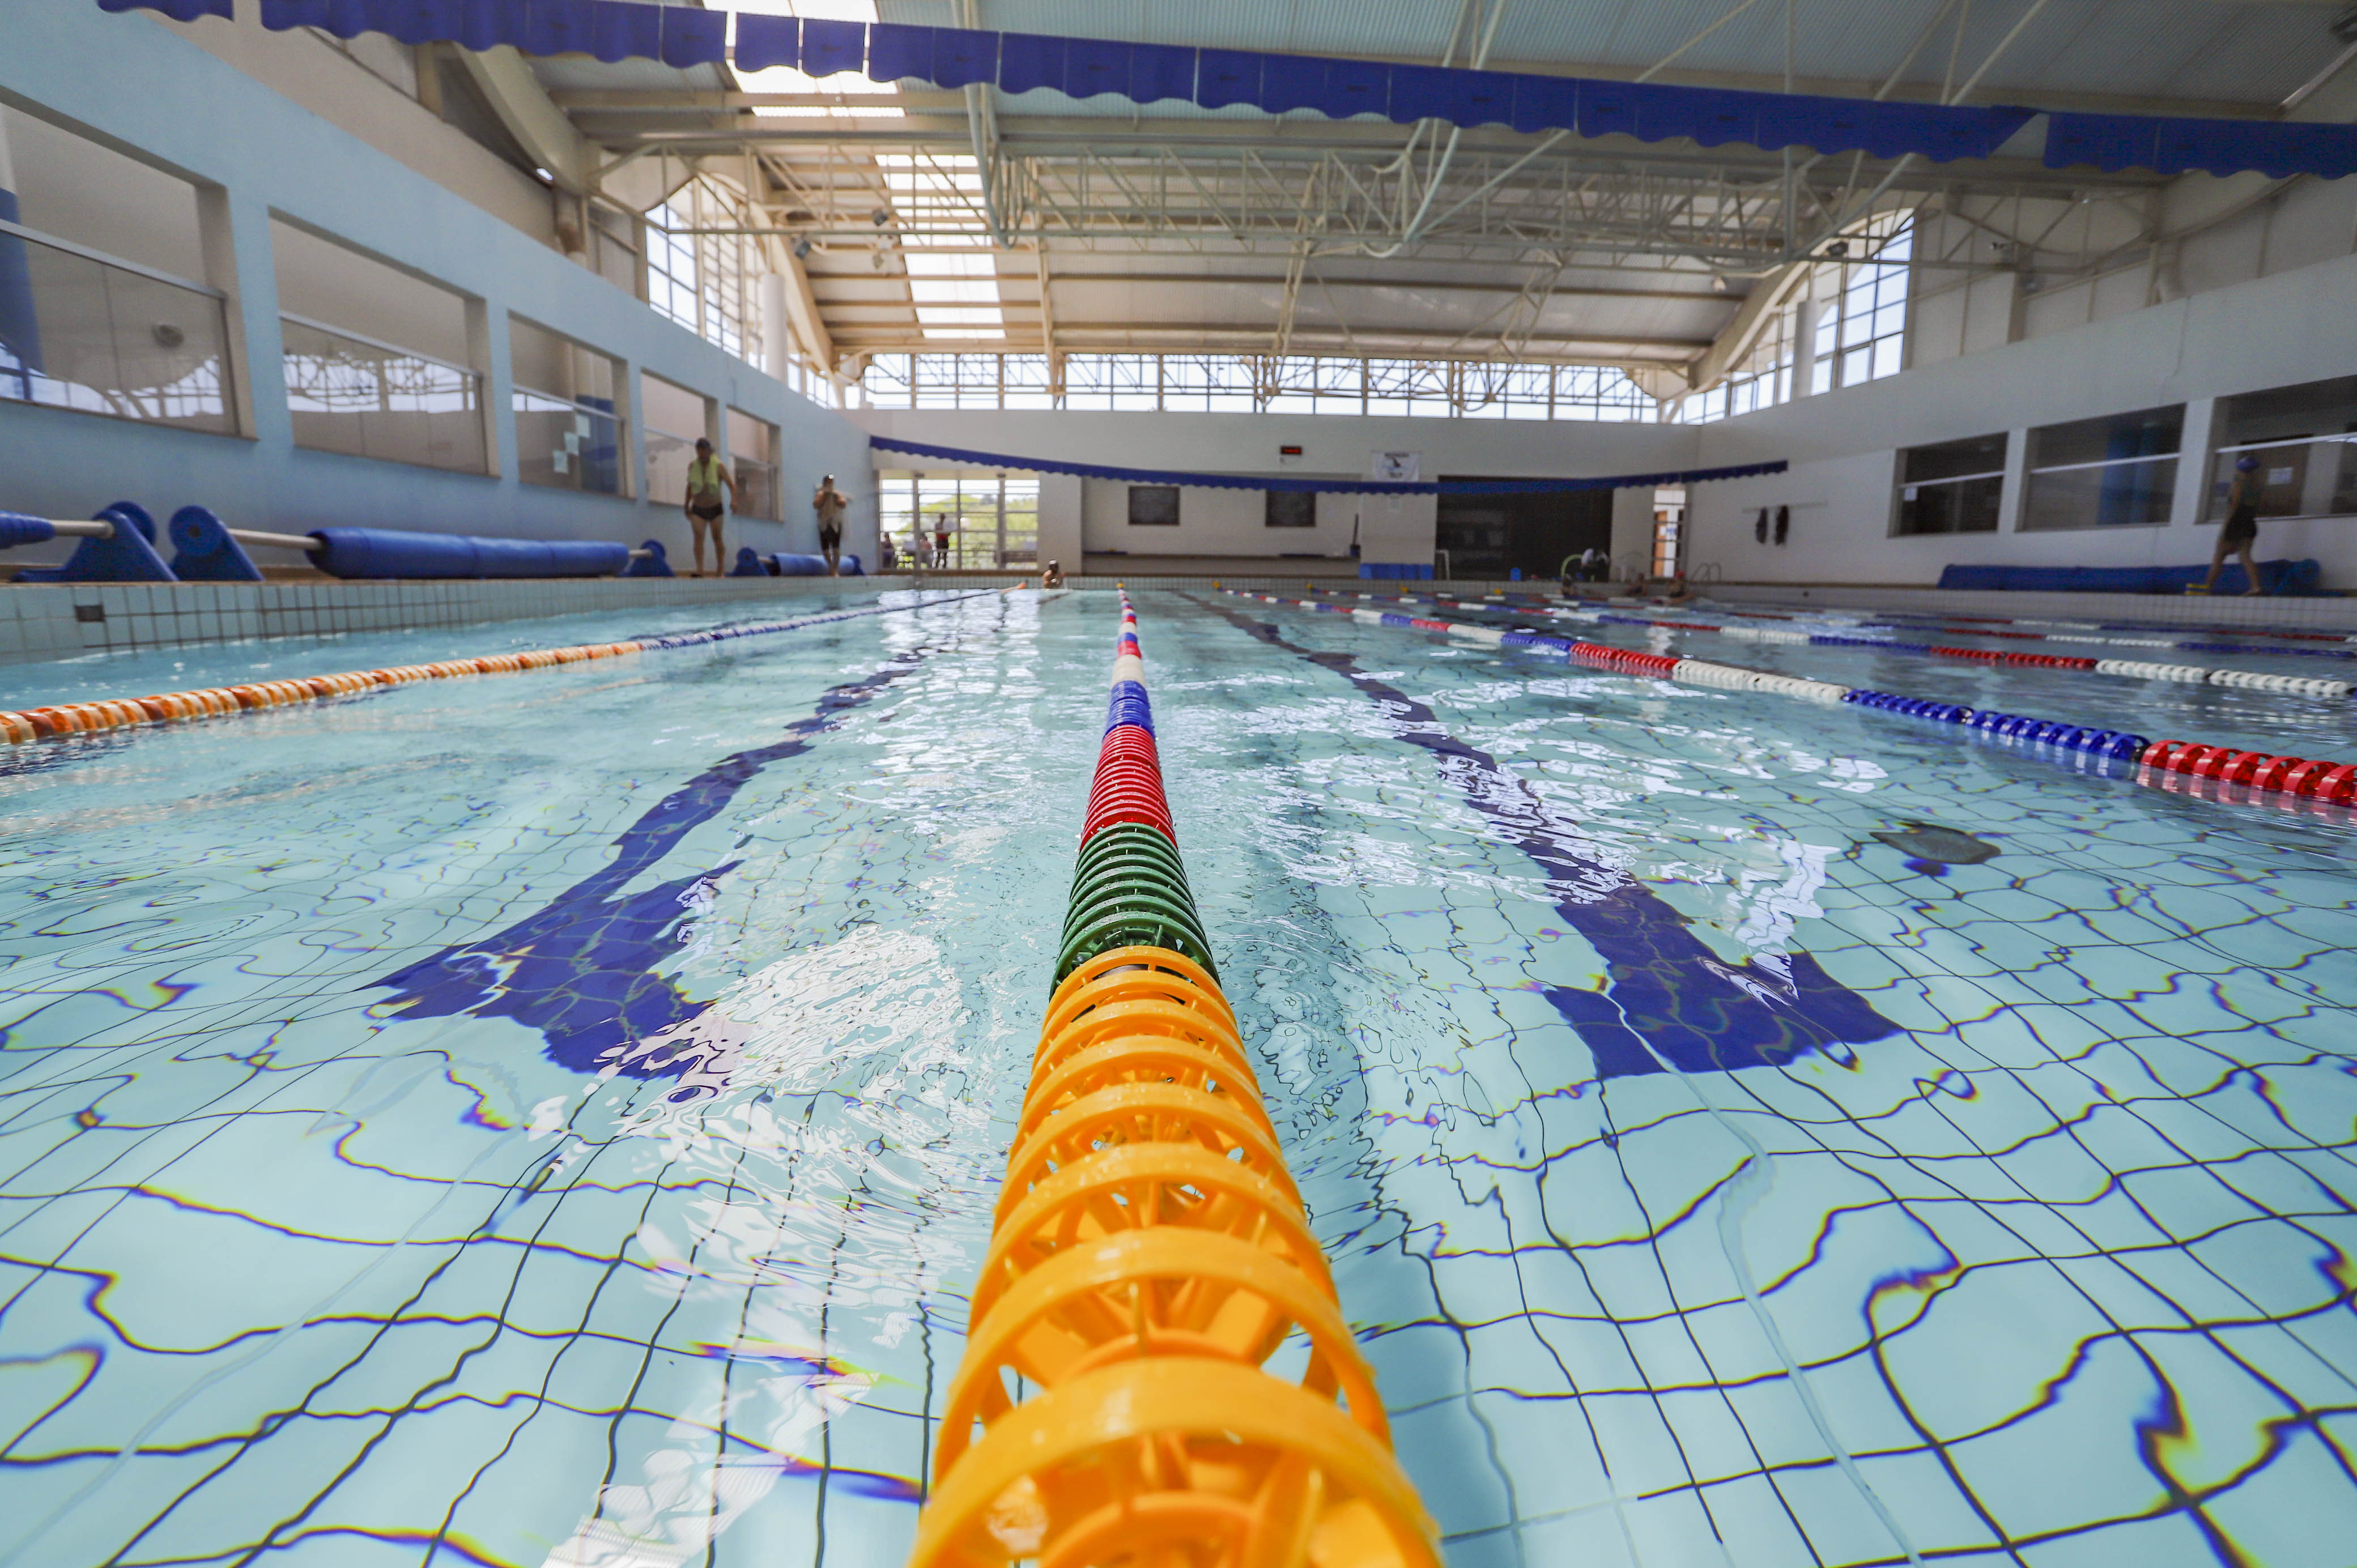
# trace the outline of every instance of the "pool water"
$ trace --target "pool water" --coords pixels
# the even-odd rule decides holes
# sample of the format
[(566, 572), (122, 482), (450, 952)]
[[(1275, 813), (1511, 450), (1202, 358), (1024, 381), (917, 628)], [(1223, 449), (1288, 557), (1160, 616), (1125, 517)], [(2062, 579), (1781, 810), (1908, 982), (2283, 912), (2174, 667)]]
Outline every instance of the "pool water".
[[(1453, 1565), (2347, 1563), (2357, 1533), (2357, 931), (2347, 822), (2182, 797), (1891, 714), (1663, 683), (1196, 592), (1136, 597), (1165, 773), (1191, 883), (1339, 1288)], [(900, 1564), (1037, 1029), (1103, 718), (1114, 596), (891, 595), (888, 612), (764, 638), (106, 736), (1, 757), (0, 1564)], [(2264, 693), (1787, 646), (1707, 650), (1683, 652), (1980, 706), (2316, 756), (2357, 757), (2346, 706)], [(80, 660), (7, 672), (8, 706), (683, 629), (694, 617), (635, 616)]]

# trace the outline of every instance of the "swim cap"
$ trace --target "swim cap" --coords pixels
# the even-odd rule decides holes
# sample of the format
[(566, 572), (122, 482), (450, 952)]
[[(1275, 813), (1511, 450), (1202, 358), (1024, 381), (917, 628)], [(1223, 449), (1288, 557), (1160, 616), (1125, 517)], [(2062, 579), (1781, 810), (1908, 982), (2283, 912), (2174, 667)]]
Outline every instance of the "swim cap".
[(2260, 461), (2255, 456), (2245, 455), (2235, 462), (2236, 470), (2244, 472), (2255, 471), (2260, 467)]

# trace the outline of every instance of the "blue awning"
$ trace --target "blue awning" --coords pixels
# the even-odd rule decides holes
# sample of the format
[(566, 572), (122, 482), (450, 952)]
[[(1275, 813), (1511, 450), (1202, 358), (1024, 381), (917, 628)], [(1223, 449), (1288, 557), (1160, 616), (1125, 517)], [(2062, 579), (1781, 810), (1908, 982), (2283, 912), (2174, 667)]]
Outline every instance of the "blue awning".
[[(1049, 89), (1079, 101), (1109, 95), (1140, 104), (1177, 99), (1211, 109), (1243, 103), (1275, 115), (1302, 110), (1337, 118), (1373, 114), (1402, 124), (1430, 118), (1455, 124), (1696, 142), (1947, 160), (1988, 157), (2042, 112), (2017, 106), (1952, 106), (1561, 77), (1039, 35), (747, 14), (738, 16), (739, 69), (793, 64), (813, 76), (860, 70), (877, 81), (918, 81), (951, 90), (980, 82), (1011, 93)], [(724, 59), (720, 13), (619, 0), (260, 0), (263, 24), (276, 30), (312, 26), (346, 38), (374, 30), (412, 44), (448, 40), (477, 50), (507, 42), (531, 54), (584, 53), (607, 61), (642, 57), (682, 67)], [(2044, 164), (2225, 174), (2244, 170), (2337, 178), (2357, 172), (2357, 125), (2056, 112), (2049, 114)], [(183, 21), (231, 14), (231, 0), (97, 0), (105, 10), (151, 8)]]

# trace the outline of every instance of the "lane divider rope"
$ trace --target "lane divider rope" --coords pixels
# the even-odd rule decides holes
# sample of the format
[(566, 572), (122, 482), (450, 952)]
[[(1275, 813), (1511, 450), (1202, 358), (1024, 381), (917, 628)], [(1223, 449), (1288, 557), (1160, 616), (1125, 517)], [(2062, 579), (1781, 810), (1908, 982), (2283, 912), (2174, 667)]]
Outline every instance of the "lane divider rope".
[(1349, 616), (1357, 622), (1472, 637), (1493, 645), (1562, 654), (1568, 662), (1681, 682), (1762, 692), (1812, 701), (1846, 703), (1968, 728), (1980, 735), (2134, 766), (2136, 782), (2179, 789), (2186, 779), (2241, 787), (2255, 796), (2275, 796), (2278, 804), (2312, 803), (2320, 808), (2357, 806), (2357, 765), (2170, 740), (2153, 741), (2131, 733), (1918, 699), (1876, 691), (1534, 633), (1424, 619), (1394, 613), (1222, 588), (1223, 594), (1269, 604)]
[(972, 1306), (966, 1351), (947, 1398), (910, 1568), (994, 1568), (1023, 1559), (1059, 1568), (1120, 1562), (1267, 1568), (1439, 1568), (1436, 1530), (1392, 1452), (1388, 1422), (1285, 1162), (1190, 895), (1162, 780), (1134, 608), (1125, 592), (1107, 716), (1046, 1015)]
[(220, 717), (276, 706), (329, 700), (423, 681), (521, 672), (653, 650), (677, 649), (771, 634), (869, 616), (928, 607), (1010, 590), (979, 590), (916, 605), (874, 607), (784, 621), (721, 628), (621, 641), (579, 645), (188, 691), (133, 698), (62, 703), (16, 711), (0, 711), (0, 743), (18, 745), (116, 729)]
[[(2303, 631), (2276, 627), (2183, 627), (2157, 623), (2106, 623), (2039, 618), (1884, 611), (1880, 619), (1844, 622), (1827, 611), (1781, 611), (1745, 609), (1721, 604), (1713, 606), (1714, 613), (1744, 619), (1802, 621), (1867, 628), (1930, 629), (1980, 637), (2040, 639), (2070, 642), (2100, 642), (2118, 645), (2222, 650), (2223, 645), (2181, 641), (2187, 632), (2214, 638), (2239, 637), (2357, 645), (2357, 636), (2340, 632)], [(1506, 608), (1558, 613), (1598, 613), (1566, 610), (1563, 601), (1551, 596), (1491, 594), (1477, 603), (1396, 592), (1384, 595), (1358, 593), (1358, 599), (1469, 604), (1474, 607)], [(2162, 639), (2095, 638), (2068, 634), (2103, 631), (2165, 632), (2174, 635)], [(2007, 626), (2032, 626), (2065, 628), (2060, 631), (2027, 632), (1989, 629)], [(2246, 651), (2305, 655), (2312, 650), (2249, 648)], [(2324, 657), (2357, 658), (2357, 653), (2333, 650), (2319, 650)], [(1313, 593), (1337, 592), (1314, 587)]]
[[(1582, 618), (1594, 623), (1720, 635), (1750, 641), (1867, 649), (1910, 656), (1962, 660), (2010, 666), (2067, 669), (2126, 678), (2205, 683), (2330, 700), (2346, 699), (2357, 693), (2357, 682), (2201, 666), (1928, 644), (1836, 632), (1812, 632), (1582, 611), (1549, 611), (1561, 618)], [(1974, 637), (2028, 639), (2280, 657), (2357, 658), (2357, 654), (2338, 650), (2266, 648), (2239, 644), (2173, 641), (2165, 639), (2057, 636), (2042, 633), (1993, 631), (1973, 627), (1937, 627), (1931, 629)], [(1510, 610), (1512, 606), (1432, 598), (1423, 601), (1483, 610)], [(1885, 623), (1867, 622), (1853, 629), (1867, 629)], [(1392, 596), (1404, 602), (1416, 602), (1415, 596)]]

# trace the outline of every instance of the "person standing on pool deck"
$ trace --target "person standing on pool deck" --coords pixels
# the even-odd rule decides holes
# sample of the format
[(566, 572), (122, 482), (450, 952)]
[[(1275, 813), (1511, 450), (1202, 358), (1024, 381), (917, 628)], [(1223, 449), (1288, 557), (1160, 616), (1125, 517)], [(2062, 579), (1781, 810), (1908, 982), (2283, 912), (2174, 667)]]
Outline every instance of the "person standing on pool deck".
[(820, 546), (831, 575), (839, 575), (839, 556), (842, 535), (842, 516), (847, 506), (847, 499), (835, 487), (834, 476), (827, 473), (813, 496), (813, 505), (817, 520)]
[(734, 499), (733, 477), (715, 454), (709, 438), (699, 438), (694, 445), (695, 456), (689, 465), (683, 507), (693, 528), (695, 574), (702, 576), (705, 532), (708, 529), (713, 542), (716, 573), (727, 563), (723, 543), (724, 489), (729, 502)]
[(2260, 459), (2247, 454), (2235, 461), (2236, 474), (2228, 496), (2229, 514), (2216, 543), (2208, 575), (2198, 591), (2206, 595), (2213, 589), (2230, 551), (2239, 550), (2248, 584), (2244, 596), (2263, 595), (2254, 549), (2256, 537), (2256, 507), (2263, 487), (2259, 474)]

